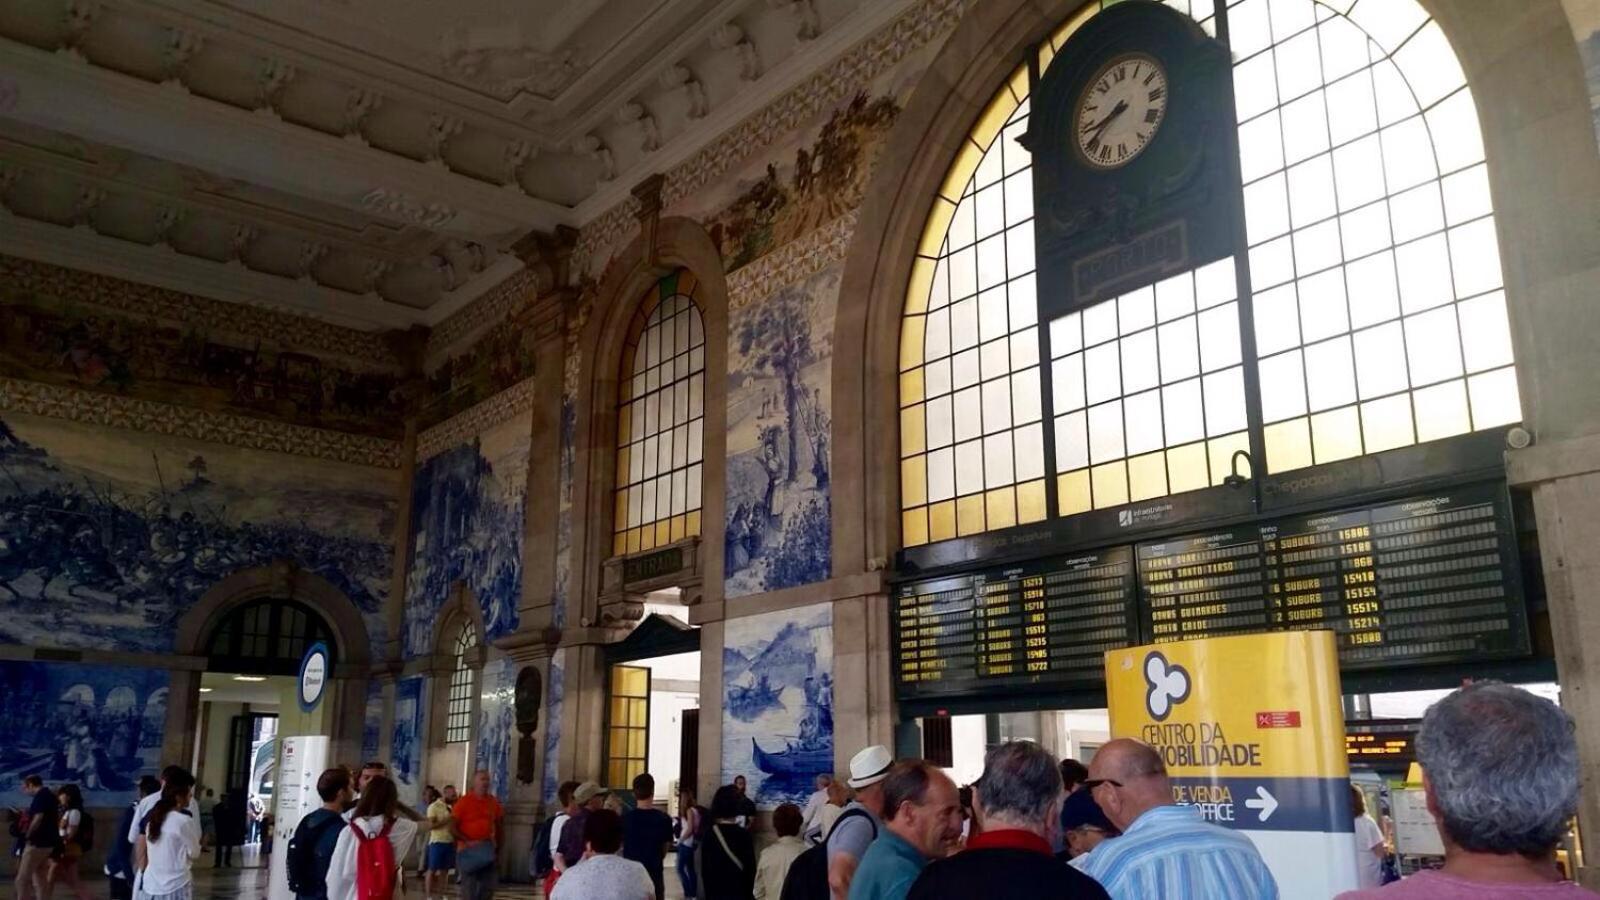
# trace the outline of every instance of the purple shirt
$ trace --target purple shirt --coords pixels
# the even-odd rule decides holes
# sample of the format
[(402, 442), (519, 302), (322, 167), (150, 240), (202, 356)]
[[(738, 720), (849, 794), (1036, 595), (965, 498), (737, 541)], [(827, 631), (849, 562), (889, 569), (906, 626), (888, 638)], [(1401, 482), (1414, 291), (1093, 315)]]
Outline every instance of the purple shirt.
[(1347, 892), (1339, 895), (1337, 900), (1507, 900), (1511, 898), (1527, 898), (1531, 900), (1600, 900), (1600, 895), (1570, 882), (1514, 884), (1474, 882), (1447, 875), (1438, 871), (1422, 871), (1386, 887)]

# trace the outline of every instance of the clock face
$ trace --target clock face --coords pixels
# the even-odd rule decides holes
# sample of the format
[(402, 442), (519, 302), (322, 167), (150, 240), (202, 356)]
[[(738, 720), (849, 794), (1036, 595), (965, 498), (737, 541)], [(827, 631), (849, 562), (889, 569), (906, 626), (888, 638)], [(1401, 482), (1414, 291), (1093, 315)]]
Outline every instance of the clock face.
[(1115, 169), (1132, 161), (1151, 143), (1163, 121), (1169, 97), (1165, 70), (1153, 57), (1139, 52), (1116, 56), (1105, 64), (1091, 80), (1077, 101), (1074, 116), (1077, 146), (1083, 159), (1093, 167), (1105, 170)]

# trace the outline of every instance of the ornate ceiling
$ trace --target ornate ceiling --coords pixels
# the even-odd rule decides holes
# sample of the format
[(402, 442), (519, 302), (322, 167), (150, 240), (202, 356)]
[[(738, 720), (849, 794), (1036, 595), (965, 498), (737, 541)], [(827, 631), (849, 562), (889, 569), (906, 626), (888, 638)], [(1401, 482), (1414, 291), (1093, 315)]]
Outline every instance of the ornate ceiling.
[(913, 5), (914, 0), (229, 0), (14, 0), (0, 5), (0, 251), (234, 301), (272, 305), (367, 329), (435, 324), (522, 266), (508, 251), (524, 234), (583, 224), (621, 201), (638, 181), (684, 159)]

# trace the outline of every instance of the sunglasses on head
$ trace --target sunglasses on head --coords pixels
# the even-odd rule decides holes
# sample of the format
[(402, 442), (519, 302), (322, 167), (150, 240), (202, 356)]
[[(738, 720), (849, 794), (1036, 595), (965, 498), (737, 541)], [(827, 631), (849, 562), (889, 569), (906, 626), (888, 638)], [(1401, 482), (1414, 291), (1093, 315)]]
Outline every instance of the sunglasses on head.
[(1124, 787), (1121, 782), (1111, 779), (1092, 779), (1082, 782), (1081, 787), (1085, 789), (1091, 790), (1101, 785), (1109, 785), (1119, 788)]

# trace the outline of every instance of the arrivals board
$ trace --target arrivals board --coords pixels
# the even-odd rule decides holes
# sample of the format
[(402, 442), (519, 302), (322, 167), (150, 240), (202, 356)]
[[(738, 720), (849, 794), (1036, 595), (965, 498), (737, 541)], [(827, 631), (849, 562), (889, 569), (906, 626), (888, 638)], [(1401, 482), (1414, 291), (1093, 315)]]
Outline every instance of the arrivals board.
[(897, 649), (897, 676), (902, 695), (933, 695), (982, 689), (1073, 687), (1099, 683), (1105, 651), (1138, 642), (1139, 622), (1130, 548), (1124, 547), (903, 586), (897, 594), (894, 623)]
[(1456, 487), (1435, 494), (1359, 508), (1283, 517), (898, 586), (894, 612), (899, 695), (908, 698), (1093, 687), (1100, 684), (1099, 653), (1135, 644), (1280, 630), (1329, 629), (1337, 634), (1341, 666), (1350, 670), (1526, 655), (1530, 648), (1508, 500), (1501, 484)]

